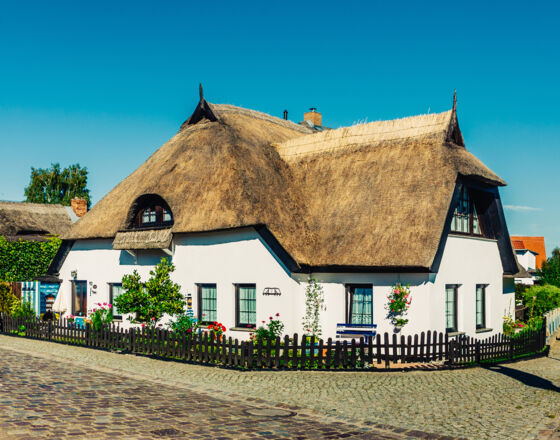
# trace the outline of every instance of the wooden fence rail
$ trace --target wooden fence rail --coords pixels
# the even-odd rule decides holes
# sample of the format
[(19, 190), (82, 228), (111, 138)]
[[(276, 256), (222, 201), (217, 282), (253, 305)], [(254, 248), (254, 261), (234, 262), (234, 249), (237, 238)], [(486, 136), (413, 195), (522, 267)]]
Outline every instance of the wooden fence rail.
[(216, 338), (211, 334), (205, 332), (194, 334), (177, 333), (164, 329), (147, 327), (122, 329), (117, 325), (112, 324), (96, 330), (89, 325), (79, 326), (66, 320), (42, 322), (36, 319), (15, 318), (0, 314), (0, 333), (17, 335), (29, 338), (110, 350), (123, 351), (197, 363), (245, 369), (312, 369), (325, 370), (387, 368), (395, 365), (436, 363), (452, 365), (461, 365), (473, 363), (495, 363), (542, 351), (546, 344), (546, 322), (540, 330), (526, 332), (514, 338), (499, 334), (482, 340), (464, 336), (452, 338), (447, 334), (429, 331), (407, 336), (386, 333), (367, 340), (317, 340), (313, 337), (301, 337), (297, 334), (255, 343), (251, 341), (241, 341), (224, 336)]

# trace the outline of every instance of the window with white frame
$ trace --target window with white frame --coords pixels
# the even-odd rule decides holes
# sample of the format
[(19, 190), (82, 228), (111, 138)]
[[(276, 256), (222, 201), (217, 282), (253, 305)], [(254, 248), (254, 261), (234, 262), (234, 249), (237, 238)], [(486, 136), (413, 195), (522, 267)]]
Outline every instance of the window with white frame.
[(452, 285), (446, 285), (445, 292), (445, 307), (446, 329), (447, 332), (458, 332), (457, 305), (458, 289), (458, 285), (454, 284)]

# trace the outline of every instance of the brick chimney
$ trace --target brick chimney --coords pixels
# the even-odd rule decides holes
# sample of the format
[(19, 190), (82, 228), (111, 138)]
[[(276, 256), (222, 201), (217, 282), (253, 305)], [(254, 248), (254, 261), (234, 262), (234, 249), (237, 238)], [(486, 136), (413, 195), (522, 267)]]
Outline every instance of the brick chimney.
[(315, 108), (309, 108), (310, 111), (304, 113), (304, 121), (308, 121), (312, 123), (314, 125), (320, 127), (322, 126), (322, 117), (321, 113), (317, 112)]
[(81, 217), (85, 215), (87, 212), (87, 200), (79, 198), (74, 198), (72, 199), (71, 200), (71, 207), (73, 211), (76, 215), (77, 217)]

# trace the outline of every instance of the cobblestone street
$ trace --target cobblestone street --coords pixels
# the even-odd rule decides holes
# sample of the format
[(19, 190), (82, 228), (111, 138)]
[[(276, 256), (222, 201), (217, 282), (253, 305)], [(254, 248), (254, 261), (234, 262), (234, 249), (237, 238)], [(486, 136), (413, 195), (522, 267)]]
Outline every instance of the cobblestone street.
[(171, 362), (0, 335), (0, 438), (15, 439), (57, 438), (213, 438), (260, 438), (445, 439), (458, 438), (485, 439), (560, 439), (556, 428), (560, 420), (560, 351), (557, 343), (550, 356), (486, 369), (478, 368), (450, 371), (380, 372), (369, 373), (285, 372), (243, 372)]

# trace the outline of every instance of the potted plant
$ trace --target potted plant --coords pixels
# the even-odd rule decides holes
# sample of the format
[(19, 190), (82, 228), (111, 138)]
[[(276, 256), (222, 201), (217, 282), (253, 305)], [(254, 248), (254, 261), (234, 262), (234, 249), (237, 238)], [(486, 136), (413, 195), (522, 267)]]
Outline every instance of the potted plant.
[(404, 318), (407, 313), (411, 303), (410, 285), (404, 286), (399, 283), (397, 283), (391, 287), (391, 292), (388, 296), (388, 302), (386, 306), (388, 313), (387, 317), (390, 319), (394, 327), (394, 332), (400, 332), (403, 327), (408, 323), (408, 319)]

